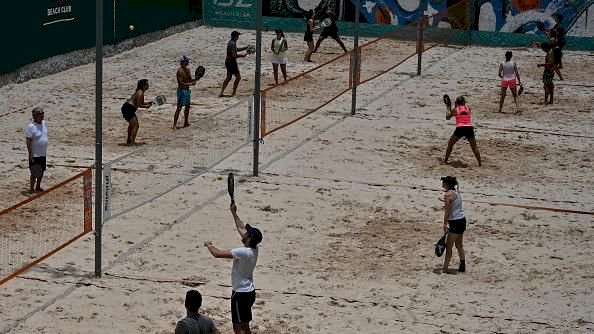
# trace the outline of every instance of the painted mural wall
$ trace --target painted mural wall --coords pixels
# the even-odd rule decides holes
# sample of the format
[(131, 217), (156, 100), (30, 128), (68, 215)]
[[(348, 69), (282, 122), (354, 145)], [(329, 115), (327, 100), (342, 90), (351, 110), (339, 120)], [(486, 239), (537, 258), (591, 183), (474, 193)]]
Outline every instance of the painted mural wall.
[[(550, 29), (555, 23), (552, 14), (563, 14), (562, 24), (570, 36), (594, 37), (594, 0), (468, 0), (473, 1), (472, 5), (473, 11), (472, 29), (484, 31), (535, 34), (544, 34), (545, 30)], [(326, 7), (334, 7), (338, 20), (354, 22), (354, 15), (356, 8), (356, 0), (264, 0), (264, 7), (263, 12), (264, 16), (302, 18), (304, 12), (310, 9), (314, 9), (317, 17), (321, 17)], [(361, 0), (361, 5), (359, 9), (361, 16), (361, 22), (389, 25), (404, 25), (416, 20), (420, 17), (420, 7), (422, 2), (418, 0)], [(439, 15), (429, 22), (433, 27), (453, 28), (462, 28), (466, 26), (466, 5), (465, 0), (428, 0), (423, 2), (425, 15), (432, 15), (443, 11), (443, 15)]]

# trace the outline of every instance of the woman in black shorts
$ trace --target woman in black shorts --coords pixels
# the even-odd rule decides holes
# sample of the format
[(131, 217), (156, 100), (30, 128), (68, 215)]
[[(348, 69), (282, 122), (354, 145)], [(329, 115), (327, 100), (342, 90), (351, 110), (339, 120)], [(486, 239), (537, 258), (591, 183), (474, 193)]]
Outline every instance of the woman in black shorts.
[(130, 146), (132, 145), (136, 145), (135, 139), (139, 128), (139, 124), (138, 119), (136, 115), (136, 110), (139, 108), (149, 108), (152, 106), (152, 102), (148, 103), (144, 103), (144, 93), (149, 89), (149, 84), (147, 79), (143, 79), (138, 81), (136, 90), (134, 94), (123, 104), (121, 110), (123, 117), (129, 123), (127, 136), (127, 140), (126, 145)]
[(466, 228), (466, 219), (462, 207), (462, 198), (458, 188), (458, 183), (455, 177), (449, 176), (441, 177), (442, 187), (445, 192), (444, 199), (445, 204), (444, 209), (443, 227), (444, 233), (447, 233), (446, 244), (446, 250), (443, 267), (443, 273), (448, 273), (448, 268), (452, 255), (452, 249), (455, 244), (460, 259), (459, 272), (465, 272), (465, 255), (463, 247), (463, 234)]
[(313, 33), (314, 25), (314, 11), (315, 10), (311, 9), (306, 13), (306, 29), (304, 37), (304, 40), (307, 44), (308, 48), (306, 52), (304, 57), (304, 61), (311, 62), (311, 54), (313, 53), (314, 47)]
[(459, 139), (463, 137), (467, 138), (474, 154), (478, 162), (479, 167), (482, 165), (480, 153), (476, 141), (474, 131), (474, 127), (471, 121), (471, 111), (470, 107), (466, 106), (464, 96), (459, 96), (456, 100), (454, 109), (448, 109), (446, 113), (446, 121), (455, 116), (456, 122), (456, 129), (449, 141), (445, 155), (444, 163), (447, 164), (454, 145)]

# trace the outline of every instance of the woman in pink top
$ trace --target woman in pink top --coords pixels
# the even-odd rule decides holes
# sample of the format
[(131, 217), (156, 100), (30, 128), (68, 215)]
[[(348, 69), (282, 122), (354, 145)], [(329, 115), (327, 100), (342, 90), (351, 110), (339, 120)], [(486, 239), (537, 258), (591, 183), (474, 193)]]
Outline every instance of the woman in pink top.
[(449, 141), (448, 144), (444, 160), (443, 162), (447, 164), (454, 145), (459, 139), (463, 137), (467, 138), (474, 154), (478, 162), (479, 167), (482, 165), (480, 153), (475, 138), (474, 127), (471, 121), (471, 111), (470, 107), (466, 106), (464, 96), (458, 96), (455, 102), (455, 107), (452, 109), (448, 108), (446, 115), (446, 121), (455, 116), (456, 122), (456, 129)]
[(505, 54), (506, 60), (500, 63), (498, 74), (498, 76), (502, 79), (501, 84), (501, 95), (499, 105), (499, 111), (501, 114), (503, 105), (506, 95), (507, 88), (509, 87), (513, 96), (514, 101), (516, 106), (516, 113), (519, 113), (519, 108), (517, 98), (518, 94), (516, 89), (517, 85), (521, 85), (520, 76), (518, 72), (517, 66), (514, 61), (511, 60), (512, 56), (512, 52), (508, 50)]

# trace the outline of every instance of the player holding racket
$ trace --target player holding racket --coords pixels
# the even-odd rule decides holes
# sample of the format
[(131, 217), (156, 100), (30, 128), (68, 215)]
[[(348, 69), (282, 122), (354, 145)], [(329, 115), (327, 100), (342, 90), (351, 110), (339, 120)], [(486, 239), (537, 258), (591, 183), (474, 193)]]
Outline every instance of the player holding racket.
[[(475, 138), (474, 127), (471, 121), (471, 111), (470, 107), (466, 106), (464, 96), (460, 96), (456, 99), (455, 106), (452, 110), (446, 103), (447, 110), (446, 115), (446, 120), (448, 120), (452, 117), (455, 117), (456, 121), (456, 129), (452, 135), (448, 143), (447, 149), (445, 154), (444, 163), (447, 164), (454, 145), (460, 138), (465, 137), (469, 142), (473, 152), (478, 162), (479, 167), (482, 165), (480, 153)], [(444, 96), (444, 100), (446, 100), (446, 96)], [(449, 100), (448, 96), (447, 100)]]
[(233, 31), (231, 34), (231, 38), (227, 45), (227, 52), (225, 62), (225, 66), (227, 70), (227, 74), (226, 78), (223, 83), (219, 97), (225, 96), (224, 92), (227, 86), (230, 81), (232, 76), (235, 76), (235, 80), (233, 86), (233, 90), (231, 96), (235, 96), (241, 77), (237, 62), (237, 58), (241, 58), (246, 57), (246, 54), (238, 54), (237, 52), (243, 51), (248, 49), (248, 47), (238, 48), (236, 43), (239, 37), (242, 34), (237, 31)]
[(503, 105), (506, 95), (507, 88), (509, 87), (513, 97), (516, 108), (516, 113), (519, 113), (519, 108), (517, 98), (518, 94), (516, 88), (517, 85), (522, 86), (519, 73), (515, 62), (511, 60), (513, 55), (511, 51), (506, 51), (505, 56), (506, 60), (500, 63), (499, 67), (498, 76), (502, 79), (501, 84), (501, 95), (499, 105), (499, 113), (501, 113)]
[(139, 124), (136, 112), (138, 108), (144, 108), (148, 109), (152, 106), (152, 102), (148, 102), (148, 103), (144, 101), (144, 94), (149, 88), (149, 83), (147, 79), (142, 79), (138, 81), (136, 90), (128, 100), (122, 105), (121, 110), (123, 117), (129, 124), (127, 134), (127, 140), (126, 145), (129, 146), (136, 145), (135, 141), (139, 127)]
[(331, 24), (323, 29), (318, 39), (313, 53), (317, 52), (318, 49), (323, 40), (327, 38), (327, 37), (331, 37), (341, 46), (345, 53), (348, 52), (344, 44), (340, 38), (338, 34), (338, 28), (336, 22), (335, 14), (332, 8), (328, 7), (325, 12), (326, 17), (331, 19)]
[(314, 42), (313, 38), (314, 22), (315, 13), (313, 9), (308, 10), (305, 15), (306, 17), (306, 30), (304, 36), (304, 40), (307, 44), (308, 48), (304, 56), (304, 61), (311, 62), (311, 55), (314, 49)]
[(283, 76), (285, 82), (287, 80), (286, 65), (288, 61), (287, 58), (286, 52), (288, 48), (288, 44), (283, 32), (281, 29), (276, 29), (275, 34), (276, 34), (275, 38), (271, 41), (271, 51), (273, 52), (271, 60), (273, 67), (273, 75), (274, 73), (275, 84), (278, 84), (278, 68), (280, 64), (280, 66)]
[(252, 319), (252, 314), (251, 309), (255, 301), (256, 295), (253, 277), (253, 273), (258, 259), (258, 245), (262, 240), (262, 234), (259, 229), (250, 226), (249, 224), (245, 225), (237, 215), (237, 208), (234, 202), (231, 203), (230, 210), (234, 220), (236, 228), (241, 237), (243, 247), (236, 248), (229, 250), (223, 250), (219, 249), (213, 245), (212, 241), (208, 241), (204, 244), (215, 258), (233, 259), (231, 277), (233, 289), (231, 299), (232, 320), (234, 333), (251, 333), (249, 324)]
[(191, 58), (186, 55), (182, 55), (180, 58), (180, 66), (177, 71), (176, 76), (178, 87), (176, 92), (177, 98), (177, 105), (176, 110), (174, 115), (173, 130), (177, 130), (177, 124), (180, 112), (183, 106), (184, 108), (184, 123), (183, 127), (187, 127), (190, 125), (188, 121), (190, 108), (191, 97), (191, 93), (190, 86), (194, 85), (196, 84), (196, 80), (192, 78), (191, 72), (188, 66)]

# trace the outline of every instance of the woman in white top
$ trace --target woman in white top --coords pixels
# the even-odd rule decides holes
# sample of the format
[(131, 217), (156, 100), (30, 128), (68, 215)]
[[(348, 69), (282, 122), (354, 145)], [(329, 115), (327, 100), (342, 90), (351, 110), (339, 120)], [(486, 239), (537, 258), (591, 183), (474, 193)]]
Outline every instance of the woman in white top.
[(514, 61), (511, 61), (512, 55), (512, 51), (506, 51), (505, 56), (506, 60), (500, 63), (498, 74), (498, 76), (502, 79), (501, 84), (501, 94), (499, 106), (499, 112), (501, 113), (506, 94), (507, 88), (509, 87), (512, 93), (516, 107), (516, 112), (519, 113), (519, 108), (517, 98), (517, 91), (516, 89), (517, 85), (521, 85), (520, 76), (516, 65)]
[(466, 219), (462, 207), (462, 198), (458, 188), (457, 190), (458, 183), (455, 177), (449, 176), (441, 178), (442, 182), (442, 186), (445, 192), (444, 199), (445, 207), (443, 222), (443, 227), (444, 233), (447, 233), (446, 244), (446, 250), (443, 267), (443, 273), (448, 273), (448, 268), (452, 255), (452, 249), (455, 244), (460, 259), (459, 272), (465, 272), (465, 255), (463, 247), (463, 234), (466, 228)]
[(288, 46), (287, 41), (282, 30), (278, 28), (275, 32), (276, 34), (275, 38), (271, 41), (271, 51), (273, 52), (272, 59), (273, 68), (274, 74), (275, 84), (278, 84), (278, 69), (279, 65), (280, 65), (284, 80), (285, 81), (287, 80), (286, 67), (287, 61), (286, 51), (288, 50)]

